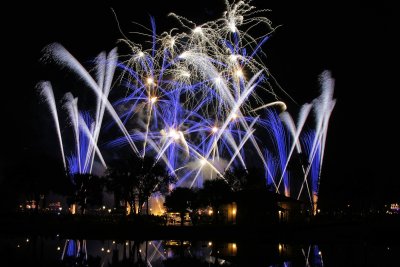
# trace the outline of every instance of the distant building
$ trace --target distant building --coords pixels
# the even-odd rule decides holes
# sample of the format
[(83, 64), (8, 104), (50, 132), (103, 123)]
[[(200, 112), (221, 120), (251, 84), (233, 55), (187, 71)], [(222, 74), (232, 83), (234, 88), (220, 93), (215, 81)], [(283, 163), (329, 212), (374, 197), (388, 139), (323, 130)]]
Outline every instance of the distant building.
[(265, 189), (253, 188), (255, 189), (248, 189), (237, 192), (236, 196), (237, 208), (237, 223), (240, 224), (258, 225), (266, 223), (284, 223), (301, 222), (305, 221), (308, 214), (305, 208), (305, 204), (301, 201), (287, 197), (283, 195), (271, 192)]
[(394, 203), (390, 204), (390, 207), (387, 213), (390, 214), (400, 214), (400, 207), (399, 203)]
[[(225, 200), (225, 204), (221, 204), (215, 211), (211, 206), (202, 207), (195, 210), (187, 210), (184, 215), (184, 220), (183, 225), (211, 224), (238, 225), (260, 225), (282, 223), (294, 223), (305, 222), (310, 214), (307, 210), (304, 202), (269, 191), (267, 189), (251, 188), (235, 192)], [(167, 225), (181, 225), (181, 217), (179, 212), (166, 212), (165, 215)]]
[(22, 211), (28, 211), (36, 209), (37, 205), (35, 200), (26, 200), (24, 204), (19, 205), (19, 209)]
[(60, 201), (56, 201), (58, 202), (53, 202), (49, 203), (48, 207), (48, 211), (51, 212), (58, 212), (62, 211), (62, 206)]

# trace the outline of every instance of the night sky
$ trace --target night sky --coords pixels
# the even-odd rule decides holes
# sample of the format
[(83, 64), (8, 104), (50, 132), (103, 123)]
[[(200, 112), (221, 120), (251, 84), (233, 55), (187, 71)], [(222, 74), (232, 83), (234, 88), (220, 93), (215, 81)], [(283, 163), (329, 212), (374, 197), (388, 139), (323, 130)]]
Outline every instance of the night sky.
[[(339, 4), (334, 1), (329, 1), (322, 4), (305, 4), (302, 0), (295, 4), (284, 1), (259, 1), (252, 1), (256, 7), (271, 9), (269, 18), (274, 26), (281, 25), (262, 49), (268, 55), (265, 63), (281, 85), (300, 105), (311, 101), (319, 95), (318, 76), (323, 70), (331, 70), (336, 81), (335, 96), (337, 103), (331, 117), (321, 183), (320, 200), (324, 203), (345, 202), (351, 199), (362, 202), (367, 200), (386, 199), (400, 195), (397, 156), (399, 149), (398, 133), (394, 129), (398, 121), (396, 114), (398, 107), (396, 94), (398, 90), (396, 59), (398, 47), (394, 41), (399, 30), (395, 28), (395, 7), (381, 1), (377, 4), (360, 2), (351, 4)], [(138, 7), (133, 0), (123, 4), (114, 4), (121, 1), (102, 1), (90, 7), (72, 4), (67, 1), (53, 1), (51, 5), (28, 7), (15, 6), (3, 11), (11, 14), (11, 19), (2, 18), (2, 91), (2, 119), (1, 179), (13, 179), (6, 174), (15, 168), (24, 168), (25, 161), (37, 162), (42, 154), (56, 155), (57, 144), (56, 135), (50, 125), (50, 115), (39, 99), (34, 89), (35, 84), (42, 79), (47, 79), (55, 73), (61, 77), (67, 73), (54, 67), (47, 67), (39, 62), (41, 51), (48, 43), (59, 42), (82, 62), (90, 60), (103, 50), (108, 51), (117, 45), (116, 41), (122, 36), (111, 8), (115, 9), (122, 31), (129, 36), (129, 31), (139, 29), (130, 22), (136, 21), (150, 28), (149, 14), (156, 18), (158, 33), (177, 25), (173, 19), (166, 16), (171, 11), (189, 18), (199, 24), (217, 17), (223, 10), (223, 0), (191, 1), (168, 0), (162, 4), (145, 1)], [(298, 108), (296, 104), (288, 102), (288, 107)]]

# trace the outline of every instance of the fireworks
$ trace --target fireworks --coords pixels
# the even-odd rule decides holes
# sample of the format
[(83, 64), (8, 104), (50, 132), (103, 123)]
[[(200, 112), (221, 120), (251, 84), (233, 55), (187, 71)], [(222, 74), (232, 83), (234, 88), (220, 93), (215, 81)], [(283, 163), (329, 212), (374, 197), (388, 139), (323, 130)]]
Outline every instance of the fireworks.
[[(301, 195), (305, 184), (311, 203), (315, 187), (309, 188), (309, 170), (315, 176), (313, 164), (317, 161), (321, 164), (329, 117), (334, 105), (333, 95), (333, 81), (328, 72), (323, 74), (323, 94), (312, 103), (316, 113), (316, 127), (312, 142), (308, 140), (309, 163), (304, 167), (304, 177), (291, 177), (287, 167), (294, 151), (301, 152), (301, 133), (311, 108), (311, 104), (306, 104), (301, 111), (296, 126), (287, 112), (282, 113), (283, 123), (277, 113), (286, 110), (286, 105), (278, 96), (286, 94), (281, 88), (270, 83), (271, 75), (262, 60), (264, 54), (261, 49), (274, 29), (270, 21), (262, 16), (266, 10), (257, 10), (245, 0), (232, 4), (226, 3), (226, 11), (221, 18), (198, 25), (191, 21), (175, 14), (171, 14), (181, 25), (181, 31), (167, 32), (156, 35), (155, 20), (151, 19), (152, 30), (150, 48), (146, 49), (130, 40), (123, 40), (132, 53), (119, 57), (115, 49), (108, 54), (102, 52), (95, 60), (94, 74), (90, 73), (60, 44), (52, 44), (44, 49), (44, 58), (66, 67), (80, 78), (83, 86), (87, 87), (95, 93), (96, 103), (92, 110), (82, 111), (78, 109), (78, 99), (67, 93), (64, 98), (64, 108), (68, 113), (76, 145), (67, 157), (70, 173), (92, 173), (94, 161), (99, 161), (107, 169), (107, 154), (111, 151), (115, 155), (122, 146), (129, 146), (134, 154), (141, 157), (150, 156), (164, 163), (169, 172), (178, 178), (177, 186), (201, 186), (204, 179), (212, 179), (218, 176), (223, 177), (225, 171), (232, 168), (246, 169), (255, 165), (264, 170), (266, 182), (274, 187), (276, 191), (288, 196)], [(41, 82), (38, 87), (46, 98), (55, 121), (64, 159), (64, 150), (54, 97), (49, 82)], [(98, 147), (99, 135), (115, 127), (121, 135)], [(291, 188), (291, 178), (300, 180), (301, 188)], [(111, 114), (112, 121), (103, 126), (104, 113)], [(122, 97), (111, 103), (111, 95)], [(264, 32), (255, 37), (252, 32)]]

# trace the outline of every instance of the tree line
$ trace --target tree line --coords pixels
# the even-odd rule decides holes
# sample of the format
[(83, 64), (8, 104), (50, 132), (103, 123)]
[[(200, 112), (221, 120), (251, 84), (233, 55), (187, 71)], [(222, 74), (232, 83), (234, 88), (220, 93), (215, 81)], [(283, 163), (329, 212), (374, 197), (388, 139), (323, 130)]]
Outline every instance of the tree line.
[[(46, 165), (31, 164), (20, 170), (11, 172), (15, 179), (7, 179), (1, 188), (4, 194), (9, 196), (1, 202), (6, 210), (16, 210), (18, 201), (25, 199), (35, 200), (38, 204), (41, 200), (42, 206), (46, 206), (46, 196), (51, 192), (67, 197), (67, 205), (76, 204), (80, 207), (80, 213), (85, 214), (89, 206), (100, 207), (103, 203), (103, 192), (113, 193), (114, 199), (114, 209), (124, 214), (128, 206), (131, 215), (149, 214), (149, 199), (152, 194), (158, 192), (165, 196), (165, 207), (168, 211), (179, 212), (183, 221), (184, 214), (189, 213), (193, 222), (196, 222), (196, 212), (201, 208), (210, 207), (214, 211), (218, 211), (222, 205), (232, 200), (232, 194), (245, 188), (258, 187), (265, 187), (265, 181), (261, 172), (254, 170), (238, 170), (225, 172), (223, 177), (205, 181), (202, 188), (194, 189), (179, 187), (172, 189), (173, 185), (177, 182), (177, 178), (167, 172), (165, 166), (158, 162), (152, 157), (144, 157), (130, 156), (123, 159), (118, 159), (111, 161), (104, 175), (100, 177), (93, 174), (66, 174), (55, 160), (46, 157)], [(218, 213), (213, 212), (213, 221), (218, 221)], [(8, 193), (4, 192), (6, 188)]]

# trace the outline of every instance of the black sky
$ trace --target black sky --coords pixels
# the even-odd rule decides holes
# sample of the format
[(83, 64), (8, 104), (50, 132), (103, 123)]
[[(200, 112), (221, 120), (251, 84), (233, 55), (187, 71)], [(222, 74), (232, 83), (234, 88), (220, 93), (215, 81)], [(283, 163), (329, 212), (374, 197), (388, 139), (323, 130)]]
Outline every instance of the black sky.
[[(256, 7), (271, 9), (270, 18), (274, 26), (282, 25), (262, 48), (267, 55), (266, 63), (281, 85), (301, 104), (308, 102), (319, 95), (318, 76), (323, 70), (331, 70), (336, 81), (335, 96), (337, 103), (331, 117), (321, 188), (321, 199), (329, 200), (370, 197), (383, 199), (399, 187), (396, 156), (399, 148), (398, 134), (395, 128), (398, 120), (396, 115), (398, 103), (396, 95), (398, 89), (396, 60), (397, 50), (394, 6), (381, 1), (377, 3), (361, 2), (341, 4), (336, 1), (326, 1), (322, 4), (312, 4), (305, 1), (258, 1), (252, 1)], [(2, 92), (2, 131), (5, 135), (1, 163), (3, 177), (6, 169), (19, 167), (22, 158), (34, 158), (36, 154), (41, 154), (48, 144), (55, 144), (55, 134), (50, 134), (49, 128), (43, 129), (42, 108), (34, 89), (35, 84), (48, 76), (46, 69), (38, 62), (43, 47), (53, 42), (59, 42), (81, 61), (89, 60), (103, 50), (108, 51), (116, 45), (116, 40), (122, 37), (111, 9), (115, 9), (122, 31), (126, 33), (135, 28), (131, 21), (135, 21), (150, 27), (149, 14), (156, 18), (158, 32), (169, 29), (171, 25), (177, 26), (172, 19), (165, 16), (171, 11), (192, 19), (199, 24), (217, 17), (223, 10), (223, 0), (191, 1), (170, 0), (166, 1), (144, 1), (140, 6), (134, 1), (116, 4), (121, 1), (98, 1), (95, 5), (89, 6), (62, 1), (55, 1), (49, 5), (42, 4), (32, 7), (13, 6), (4, 11), (12, 14), (11, 19), (2, 18), (3, 67)]]

